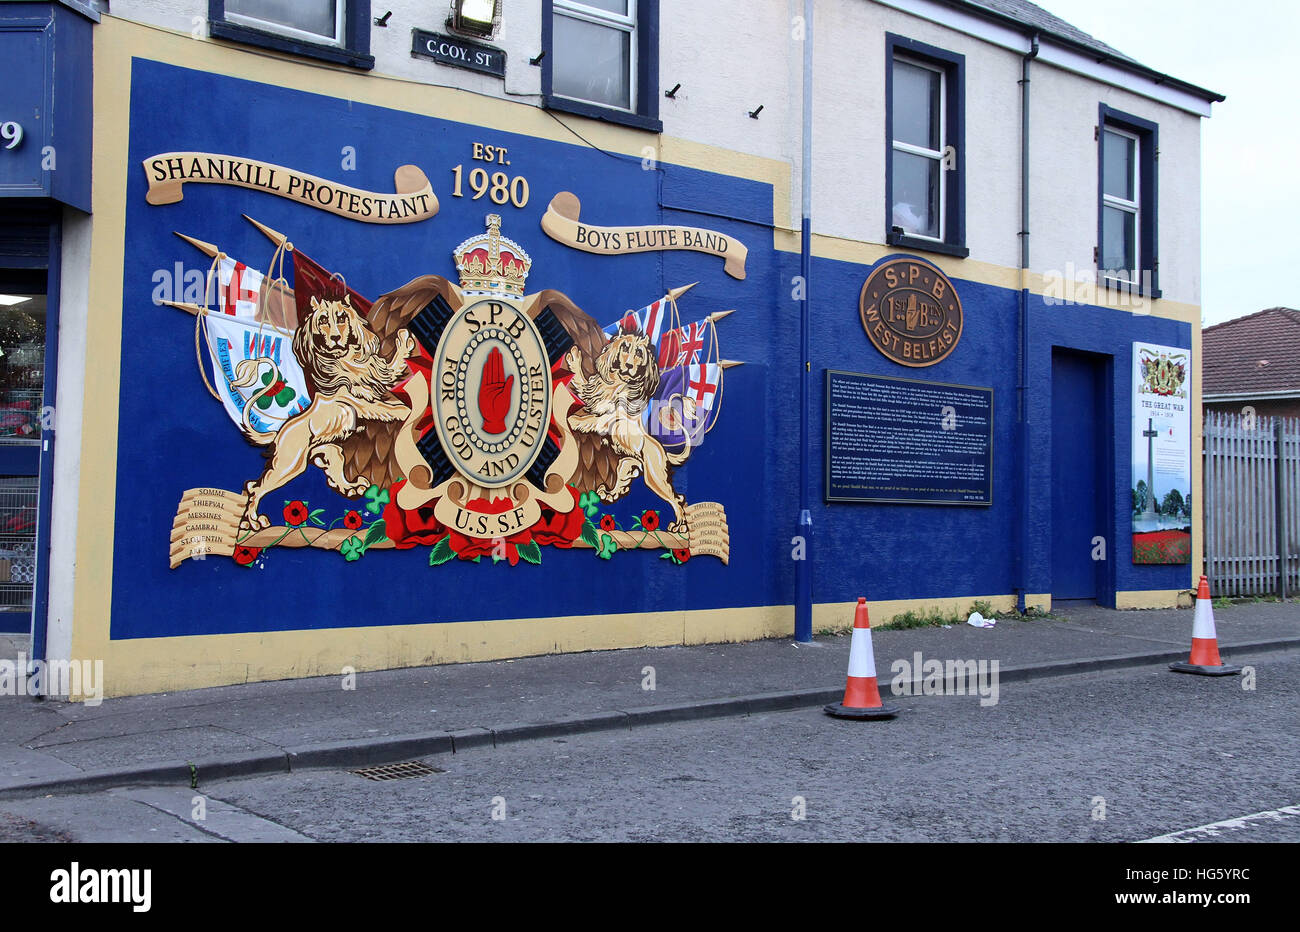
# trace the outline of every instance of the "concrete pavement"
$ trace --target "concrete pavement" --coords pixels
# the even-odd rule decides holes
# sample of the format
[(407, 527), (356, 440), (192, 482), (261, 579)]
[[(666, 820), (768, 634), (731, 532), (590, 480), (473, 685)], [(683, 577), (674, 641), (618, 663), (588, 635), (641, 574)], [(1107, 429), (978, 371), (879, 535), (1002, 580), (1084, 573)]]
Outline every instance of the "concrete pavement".
[[(339, 676), (252, 684), (107, 700), (98, 706), (0, 696), (0, 799), (143, 785), (189, 786), (216, 779), (318, 767), (353, 767), (549, 736), (819, 705), (841, 698), (850, 638), (825, 635), (810, 648), (782, 639), (749, 643), (595, 652), (356, 674), (354, 690)], [(888, 694), (891, 663), (920, 653), (929, 660), (998, 660), (1003, 683), (1090, 671), (1155, 666), (1187, 657), (1192, 627), (1192, 610), (1116, 611), (1072, 606), (1053, 619), (1004, 619), (988, 630), (968, 627), (874, 630), (874, 644), (882, 692)], [(1245, 664), (1272, 651), (1300, 647), (1300, 602), (1237, 605), (1215, 610), (1224, 661)]]

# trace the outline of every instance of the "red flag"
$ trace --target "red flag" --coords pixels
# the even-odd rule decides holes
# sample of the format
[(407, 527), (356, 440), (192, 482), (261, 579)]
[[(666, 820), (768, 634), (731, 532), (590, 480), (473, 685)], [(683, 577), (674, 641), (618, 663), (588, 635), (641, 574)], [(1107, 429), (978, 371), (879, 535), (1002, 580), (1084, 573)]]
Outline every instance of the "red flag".
[(292, 252), (294, 265), (294, 292), (298, 321), (305, 320), (310, 313), (310, 300), (314, 297), (319, 300), (329, 297), (341, 299), (344, 293), (350, 296), (350, 304), (364, 317), (369, 315), (372, 302), (354, 290), (345, 286), (340, 279), (332, 277), (328, 271), (298, 250)]

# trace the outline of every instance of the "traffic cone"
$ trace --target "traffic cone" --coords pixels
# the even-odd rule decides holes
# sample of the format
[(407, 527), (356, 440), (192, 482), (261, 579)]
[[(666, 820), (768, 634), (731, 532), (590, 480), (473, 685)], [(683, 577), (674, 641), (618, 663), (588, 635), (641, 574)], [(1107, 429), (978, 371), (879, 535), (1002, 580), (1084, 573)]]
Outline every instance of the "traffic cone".
[(1220, 658), (1207, 577), (1202, 575), (1199, 581), (1194, 619), (1191, 651), (1188, 661), (1171, 663), (1169, 668), (1176, 672), (1214, 676), (1238, 675), (1243, 669), (1239, 666), (1223, 664)]
[(879, 694), (867, 607), (865, 598), (859, 598), (855, 615), (845, 693), (842, 703), (833, 703), (825, 706), (825, 712), (836, 717), (856, 719), (887, 719), (895, 717), (899, 712), (896, 708), (884, 705)]

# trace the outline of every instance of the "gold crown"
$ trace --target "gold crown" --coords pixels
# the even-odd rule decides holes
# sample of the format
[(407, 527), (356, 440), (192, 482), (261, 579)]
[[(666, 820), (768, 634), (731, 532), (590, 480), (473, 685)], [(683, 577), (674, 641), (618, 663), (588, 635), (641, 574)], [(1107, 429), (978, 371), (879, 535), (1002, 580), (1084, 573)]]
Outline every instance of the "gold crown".
[(512, 240), (500, 235), (501, 216), (492, 213), (486, 217), (487, 232), (467, 239), (453, 251), (463, 291), (524, 297), (524, 285), (532, 260), (522, 248)]

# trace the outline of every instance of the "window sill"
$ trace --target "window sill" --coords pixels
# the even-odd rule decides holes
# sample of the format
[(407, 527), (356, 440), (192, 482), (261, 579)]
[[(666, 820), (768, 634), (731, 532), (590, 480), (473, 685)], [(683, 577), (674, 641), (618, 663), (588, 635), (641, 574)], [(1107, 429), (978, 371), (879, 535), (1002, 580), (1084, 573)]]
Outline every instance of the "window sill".
[[(1108, 290), (1120, 293), (1133, 294), (1155, 300), (1162, 297), (1162, 291), (1153, 285), (1149, 290), (1144, 288), (1142, 284), (1118, 279), (1104, 277), (1099, 269), (1098, 276), (1099, 284)], [(1144, 276), (1151, 274), (1144, 270)]]
[(663, 132), (663, 124), (659, 119), (552, 95), (543, 95), (542, 106), (546, 109), (564, 112), (660, 134)]
[(929, 252), (959, 258), (965, 258), (969, 256), (969, 247), (939, 242), (898, 233), (890, 231), (887, 235), (887, 244), (895, 246), (899, 246), (916, 251)]
[(209, 33), (211, 37), (303, 56), (365, 70), (373, 70), (375, 61), (373, 56), (356, 52), (342, 47), (316, 44), (232, 23), (209, 20)]

